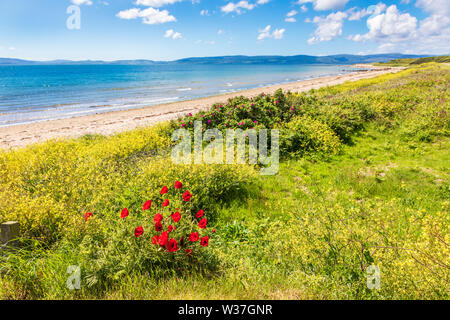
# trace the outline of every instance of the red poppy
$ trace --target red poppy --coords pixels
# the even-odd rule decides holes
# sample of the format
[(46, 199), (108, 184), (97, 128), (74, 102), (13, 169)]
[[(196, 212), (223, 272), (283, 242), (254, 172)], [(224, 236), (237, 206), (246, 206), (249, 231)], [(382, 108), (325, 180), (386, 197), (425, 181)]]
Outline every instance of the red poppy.
[(176, 227), (174, 227), (171, 225), (169, 225), (168, 230), (169, 233), (173, 231), (174, 230), (176, 230)]
[(172, 238), (172, 240), (171, 238), (167, 245), (167, 251), (170, 252), (176, 252), (179, 248), (178, 249), (178, 244), (176, 240)]
[(94, 215), (90, 212), (86, 212), (84, 216), (85, 221), (89, 221), (87, 220), (93, 216)]
[(200, 218), (203, 217), (204, 213), (204, 211), (203, 210), (199, 210), (197, 214), (196, 213), (196, 218)]
[(150, 209), (151, 207), (151, 200), (148, 200), (148, 201), (144, 203), (143, 208), (144, 211)]
[(189, 257), (190, 256), (194, 253), (193, 252), (191, 249), (186, 249), (185, 251)]
[(173, 212), (172, 217), (173, 221), (177, 223), (178, 222), (179, 222), (181, 218), (181, 215), (178, 211), (174, 213)]
[(168, 192), (168, 188), (169, 187), (165, 186), (161, 189), (160, 194), (162, 195), (166, 194)]
[(175, 189), (181, 189), (183, 185), (180, 181), (176, 181), (174, 185)]
[(207, 247), (209, 244), (209, 236), (204, 236), (206, 237), (201, 238), (200, 245), (204, 247)]
[(134, 233), (136, 238), (140, 237), (144, 232), (143, 228), (144, 227), (140, 226), (136, 228)]
[(183, 200), (187, 202), (188, 202), (190, 201), (192, 196), (189, 192), (190, 191), (186, 191), (183, 195)]
[(201, 229), (205, 229), (207, 225), (207, 220), (208, 219), (204, 218), (200, 220), (198, 225)]
[(196, 232), (192, 232), (189, 237), (189, 241), (194, 242), (198, 241), (199, 239), (199, 234)]
[(156, 222), (155, 225), (155, 231), (159, 232), (163, 230), (163, 226), (162, 226), (161, 222)]
[(163, 202), (162, 206), (165, 207), (169, 206), (169, 200), (167, 199)]
[(212, 233), (215, 233), (217, 231), (214, 229), (213, 228)]
[(159, 245), (163, 247), (167, 245), (168, 239), (168, 232), (166, 231), (167, 232), (163, 232), (159, 238), (159, 242), (158, 240)]
[(158, 244), (159, 240), (160, 236), (159, 238), (159, 235), (155, 235), (152, 239), (152, 244)]
[(129, 214), (129, 210), (126, 208), (124, 208), (121, 213), (121, 217), (122, 219), (127, 217)]
[(154, 218), (154, 222), (157, 223), (162, 221), (163, 220), (163, 216), (159, 213), (157, 213)]

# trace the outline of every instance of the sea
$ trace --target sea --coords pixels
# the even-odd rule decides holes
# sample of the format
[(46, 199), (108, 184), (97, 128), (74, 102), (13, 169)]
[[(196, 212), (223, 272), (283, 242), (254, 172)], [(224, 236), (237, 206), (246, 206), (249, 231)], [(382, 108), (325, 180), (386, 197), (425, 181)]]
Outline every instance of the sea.
[(57, 119), (68, 118), (112, 111), (138, 108), (238, 91), (243, 90), (328, 76), (341, 75), (355, 70), (348, 66), (338, 65), (219, 65), (215, 64), (135, 65), (41, 65), (19, 66), (0, 66), (0, 127)]

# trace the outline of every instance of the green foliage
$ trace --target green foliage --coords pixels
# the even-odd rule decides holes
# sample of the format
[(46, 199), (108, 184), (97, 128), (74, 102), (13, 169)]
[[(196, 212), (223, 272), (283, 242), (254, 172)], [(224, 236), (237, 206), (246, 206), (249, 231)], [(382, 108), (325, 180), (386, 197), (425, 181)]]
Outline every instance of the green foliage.
[[(397, 73), (302, 93), (277, 92), (272, 96), (263, 94), (251, 99), (240, 97), (215, 105), (208, 111), (155, 127), (137, 130), (109, 137), (92, 136), (37, 145), (21, 150), (0, 153), (0, 220), (20, 220), (24, 237), (18, 250), (4, 252), (0, 259), (0, 297), (11, 299), (50, 298), (63, 299), (338, 299), (448, 299), (449, 265), (449, 142), (449, 66), (428, 62)], [(204, 128), (281, 129), (281, 150), (285, 156), (277, 176), (257, 177), (253, 167), (245, 165), (174, 165), (168, 158), (167, 150), (171, 145), (170, 133), (183, 125), (192, 131), (193, 120), (203, 120)], [(198, 264), (193, 264), (180, 252), (171, 256), (151, 244), (153, 211), (146, 215), (140, 208), (145, 200), (152, 199), (157, 207), (163, 199), (159, 193), (161, 186), (180, 180), (194, 196), (182, 209), (187, 223), (178, 230), (177, 238), (194, 227), (195, 213), (204, 208), (212, 227), (218, 229), (207, 251), (199, 251)], [(71, 265), (80, 265), (84, 273), (81, 291), (70, 291), (66, 289), (67, 269)], [(377, 265), (381, 272), (381, 290), (367, 289), (367, 267)], [(144, 235), (137, 239), (132, 234), (137, 224), (144, 226)], [(131, 208), (129, 219), (122, 220), (118, 217), (123, 207)], [(95, 213), (87, 223), (82, 219), (86, 210)], [(310, 156), (327, 153), (327, 158)], [(163, 212), (166, 219), (172, 209)]]
[(302, 155), (313, 152), (326, 154), (329, 153), (337, 153), (341, 144), (340, 140), (334, 132), (326, 124), (308, 117), (295, 117), (281, 129), (280, 146), (280, 153), (285, 156), (290, 155)]

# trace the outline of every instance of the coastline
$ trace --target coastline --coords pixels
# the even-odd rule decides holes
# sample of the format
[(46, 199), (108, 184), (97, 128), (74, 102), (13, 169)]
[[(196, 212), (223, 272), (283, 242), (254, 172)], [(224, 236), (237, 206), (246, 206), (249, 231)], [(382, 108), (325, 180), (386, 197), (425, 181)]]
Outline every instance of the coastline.
[(202, 110), (206, 110), (215, 103), (224, 102), (230, 98), (242, 95), (248, 97), (255, 96), (263, 92), (271, 94), (280, 89), (300, 92), (343, 83), (349, 81), (355, 81), (375, 77), (383, 74), (396, 72), (404, 68), (386, 67), (375, 67), (371, 65), (355, 65), (355, 67), (368, 69), (342, 75), (319, 78), (294, 82), (227, 93), (190, 100), (179, 101), (140, 108), (117, 111), (113, 111), (84, 116), (44, 121), (5, 127), (0, 128), (0, 149), (18, 148), (52, 139), (73, 138), (88, 134), (98, 134), (107, 135), (152, 125), (164, 121), (171, 120), (190, 113), (194, 114)]

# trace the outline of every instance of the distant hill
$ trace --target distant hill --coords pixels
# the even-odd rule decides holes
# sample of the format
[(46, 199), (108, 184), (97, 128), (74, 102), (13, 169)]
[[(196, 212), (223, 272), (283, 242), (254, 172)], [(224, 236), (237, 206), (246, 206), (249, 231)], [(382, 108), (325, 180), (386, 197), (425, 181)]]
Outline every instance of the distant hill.
[(433, 56), (435, 57), (415, 58), (397, 59), (382, 63), (379, 65), (399, 66), (415, 65), (429, 62), (446, 63), (450, 63), (450, 56)]
[(100, 61), (91, 60), (79, 61), (62, 60), (44, 61), (35, 61), (7, 58), (0, 58), (0, 65), (154, 65), (199, 64), (353, 64), (366, 63), (385, 62), (397, 59), (417, 59), (427, 57), (427, 55), (407, 55), (393, 54), (361, 55), (350, 55), (344, 54), (340, 55), (320, 56), (297, 55), (293, 56), (229, 56), (207, 57), (196, 57), (181, 59), (173, 61), (134, 60)]

